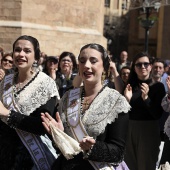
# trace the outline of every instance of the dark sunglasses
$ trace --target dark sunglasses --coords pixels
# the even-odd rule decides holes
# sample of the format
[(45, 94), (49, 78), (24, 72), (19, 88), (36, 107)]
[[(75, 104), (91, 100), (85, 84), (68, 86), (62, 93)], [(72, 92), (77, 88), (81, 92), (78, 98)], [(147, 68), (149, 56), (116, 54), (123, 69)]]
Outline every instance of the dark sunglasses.
[(6, 62), (8, 61), (10, 64), (13, 64), (13, 61), (12, 60), (4, 59), (2, 60)]
[(137, 63), (134, 65), (138, 68), (142, 68), (143, 65), (145, 68), (149, 68), (147, 67), (151, 64), (147, 62), (142, 62), (144, 63)]

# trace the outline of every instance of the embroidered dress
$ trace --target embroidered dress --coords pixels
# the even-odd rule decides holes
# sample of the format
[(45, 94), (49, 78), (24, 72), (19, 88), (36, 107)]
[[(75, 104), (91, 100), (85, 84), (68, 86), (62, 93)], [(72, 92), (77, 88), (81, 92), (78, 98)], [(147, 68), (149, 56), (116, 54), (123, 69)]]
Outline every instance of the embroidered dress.
[[(52, 116), (56, 102), (56, 99), (59, 100), (59, 95), (56, 86), (55, 82), (48, 76), (45, 73), (39, 72), (20, 90), (17, 92), (14, 84), (8, 87), (3, 85), (10, 79), (12, 80), (8, 82), (14, 83), (15, 75), (11, 75), (2, 81), (0, 85), (0, 96), (1, 100), (5, 106), (12, 109), (10, 116), (7, 122), (3, 121), (5, 120), (0, 121), (0, 165), (3, 170), (12, 169), (18, 170), (23, 169), (21, 170), (40, 169), (44, 168), (39, 166), (40, 162), (36, 164), (39, 160), (35, 158), (42, 150), (41, 154), (46, 156), (42, 159), (47, 158), (48, 166), (51, 166), (54, 160), (57, 156), (56, 152), (52, 145), (51, 141), (45, 133), (46, 133), (41, 120), (41, 112), (49, 112)], [(33, 141), (40, 145), (35, 148), (37, 152), (34, 150), (29, 150), (34, 143)], [(5, 92), (10, 91), (9, 98), (7, 93)], [(28, 139), (31, 135), (33, 138)], [(10, 100), (10, 94), (12, 97)], [(47, 167), (43, 169), (47, 170)], [(32, 152), (34, 154), (29, 154)]]
[[(56, 161), (55, 165), (53, 169), (57, 168), (61, 170), (67, 170), (65, 169), (73, 170), (78, 169), (85, 170), (95, 170), (89, 161), (93, 161), (110, 163), (113, 167), (117, 167), (121, 161), (122, 163), (124, 153), (125, 139), (128, 122), (128, 116), (127, 112), (130, 110), (130, 106), (124, 97), (119, 93), (115, 90), (107, 87), (104, 87), (96, 97), (91, 104), (84, 114), (81, 113), (82, 88), (80, 88), (80, 96), (78, 100), (77, 100), (79, 108), (78, 116), (88, 135), (96, 139), (96, 143), (90, 151), (90, 153), (81, 153), (73, 157), (73, 159), (67, 160), (61, 155)], [(69, 92), (66, 93), (61, 100), (59, 106), (59, 112), (64, 125), (65, 133), (75, 139), (75, 135), (73, 135), (72, 128), (69, 121), (67, 106), (68, 106)]]
[[(164, 146), (161, 159), (160, 163), (161, 165), (167, 163), (165, 162), (169, 162), (170, 164), (170, 151), (169, 153), (170, 147), (170, 114), (166, 121), (164, 127), (165, 137), (164, 142), (165, 140), (164, 145)], [(170, 113), (170, 101), (168, 97), (168, 95), (167, 93), (163, 99), (161, 104), (164, 110), (165, 111)]]

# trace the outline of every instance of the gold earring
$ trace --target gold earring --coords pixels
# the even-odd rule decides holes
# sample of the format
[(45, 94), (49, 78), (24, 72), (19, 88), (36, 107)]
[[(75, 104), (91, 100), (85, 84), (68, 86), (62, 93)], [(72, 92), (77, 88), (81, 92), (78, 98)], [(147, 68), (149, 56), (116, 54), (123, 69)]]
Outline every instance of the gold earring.
[(110, 67), (108, 70), (108, 76), (107, 77), (111, 76), (110, 75)]
[(104, 71), (103, 70), (101, 78), (102, 84), (103, 84), (106, 77), (106, 72)]

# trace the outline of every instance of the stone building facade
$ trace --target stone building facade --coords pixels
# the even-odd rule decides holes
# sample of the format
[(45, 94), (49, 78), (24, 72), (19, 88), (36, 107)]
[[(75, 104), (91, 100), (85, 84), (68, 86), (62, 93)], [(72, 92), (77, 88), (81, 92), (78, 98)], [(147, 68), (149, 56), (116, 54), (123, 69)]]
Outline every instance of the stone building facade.
[[(113, 56), (119, 57), (121, 50), (127, 50), (129, 54), (129, 58), (132, 59), (134, 55), (140, 51), (145, 51), (145, 29), (141, 27), (138, 17), (145, 16), (145, 14), (141, 12), (142, 11), (138, 9), (128, 10), (128, 8), (130, 4), (130, 0), (104, 0), (110, 3), (109, 4), (109, 5), (105, 7), (105, 26), (104, 33), (109, 33), (110, 35), (105, 37), (109, 40), (111, 34), (112, 42), (114, 43), (109, 44), (110, 49), (112, 50), (113, 48)], [(170, 23), (169, 17), (170, 13), (170, 6), (161, 6), (158, 12), (154, 11), (153, 12), (151, 16), (152, 17), (157, 17), (158, 19), (149, 31), (148, 42), (148, 53), (152, 56), (161, 58), (166, 59), (170, 59)]]
[(104, 1), (88, 0), (46, 0), (48, 1), (40, 0), (0, 0), (0, 46), (4, 48), (7, 51), (11, 51), (14, 40), (21, 35), (30, 35), (36, 37), (39, 41), (41, 50), (49, 55), (58, 55), (64, 51), (70, 51), (77, 55), (79, 51), (82, 46), (88, 43), (98, 43), (106, 47), (107, 42), (103, 35), (104, 9)]
[[(158, 18), (158, 19), (154, 24), (152, 28), (150, 28), (148, 38), (148, 53), (152, 56), (164, 59), (170, 59), (170, 33), (170, 22), (169, 18), (170, 12), (170, 6), (161, 6), (158, 12), (154, 12), (151, 16), (151, 17), (154, 16)], [(135, 54), (140, 51), (144, 51), (145, 35), (145, 29), (141, 27), (139, 20), (137, 18), (140, 16), (139, 11), (140, 10), (132, 10), (134, 11), (130, 11), (129, 16), (130, 20), (129, 29), (128, 48), (129, 56), (133, 56)]]

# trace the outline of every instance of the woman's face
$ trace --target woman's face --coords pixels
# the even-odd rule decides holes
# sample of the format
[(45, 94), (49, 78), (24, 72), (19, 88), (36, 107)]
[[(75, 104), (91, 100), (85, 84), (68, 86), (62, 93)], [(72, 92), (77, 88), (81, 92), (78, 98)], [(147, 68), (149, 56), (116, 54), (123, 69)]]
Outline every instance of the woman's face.
[(58, 68), (58, 61), (54, 59), (49, 59), (47, 62), (47, 69), (50, 70), (57, 70)]
[(101, 53), (94, 49), (89, 48), (85, 48), (87, 49), (82, 50), (79, 57), (79, 71), (80, 75), (85, 83), (91, 83), (95, 84), (100, 83), (100, 84), (102, 83), (101, 80), (102, 73), (104, 69), (103, 65), (103, 61), (101, 55)]
[(144, 57), (146, 56), (139, 58), (135, 63), (135, 71), (137, 75), (140, 80), (144, 80), (148, 79), (151, 71), (152, 67), (148, 58), (149, 57)]
[(10, 56), (6, 56), (3, 60), (1, 65), (4, 70), (8, 70), (12, 68), (13, 66), (13, 58)]
[(73, 64), (71, 58), (69, 56), (65, 56), (67, 57), (62, 58), (60, 62), (60, 67), (61, 71), (68, 71), (72, 70), (73, 66)]
[(18, 40), (15, 45), (13, 54), (13, 58), (15, 66), (20, 70), (30, 70), (35, 60), (35, 53), (33, 45), (30, 41), (26, 40)]

